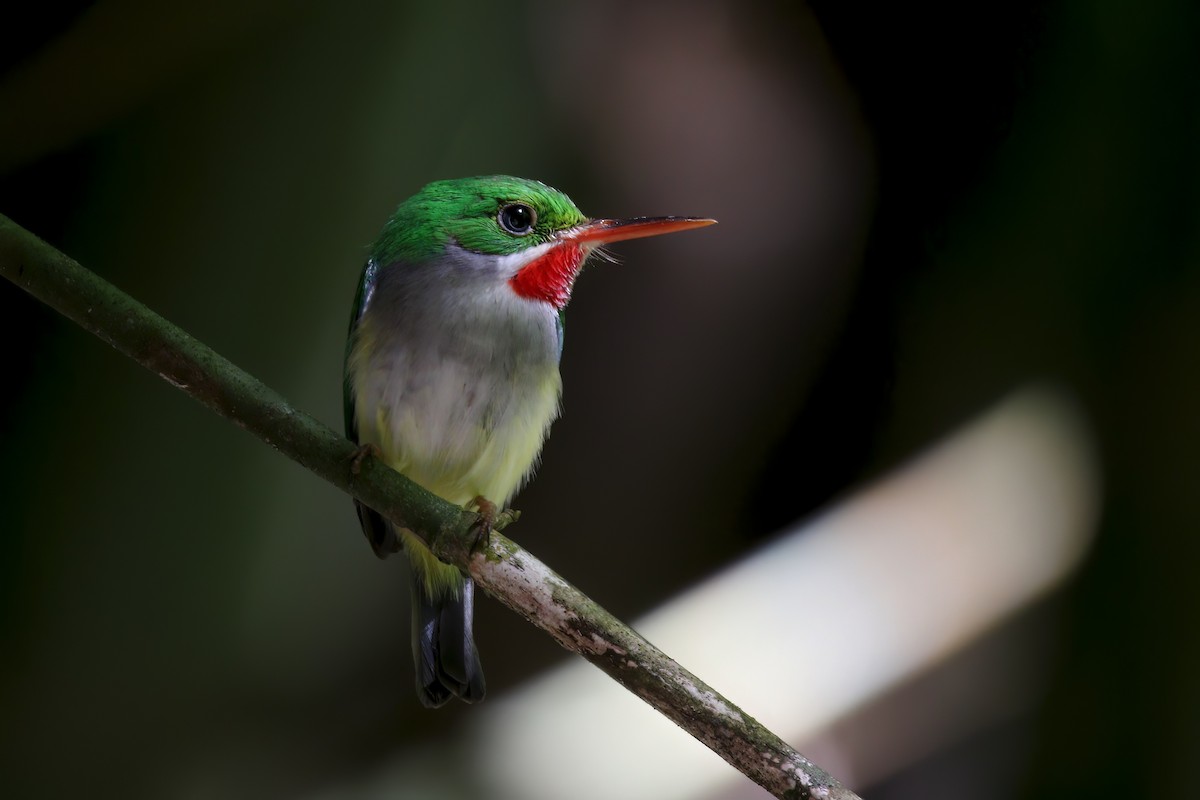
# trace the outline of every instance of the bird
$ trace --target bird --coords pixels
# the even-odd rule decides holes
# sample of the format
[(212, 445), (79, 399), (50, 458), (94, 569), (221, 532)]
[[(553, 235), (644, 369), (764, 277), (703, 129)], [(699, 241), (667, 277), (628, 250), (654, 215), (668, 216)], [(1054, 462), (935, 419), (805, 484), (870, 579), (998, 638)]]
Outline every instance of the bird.
[[(347, 437), (394, 469), (448, 502), (490, 515), (507, 506), (534, 471), (551, 425), (559, 414), (562, 385), (559, 368), (564, 338), (564, 311), (584, 262), (606, 244), (710, 225), (716, 220), (694, 217), (587, 218), (566, 194), (532, 179), (494, 175), (431, 182), (399, 205), (370, 249), (358, 283), (347, 342), (344, 375), (344, 411)], [(436, 708), (455, 696), (470, 704), (483, 699), (486, 687), (473, 634), (473, 581), (458, 568), (441, 562), (412, 531), (399, 529), (356, 499), (358, 522), (378, 557), (403, 550), (411, 570), (412, 644), (418, 698), (425, 707)]]

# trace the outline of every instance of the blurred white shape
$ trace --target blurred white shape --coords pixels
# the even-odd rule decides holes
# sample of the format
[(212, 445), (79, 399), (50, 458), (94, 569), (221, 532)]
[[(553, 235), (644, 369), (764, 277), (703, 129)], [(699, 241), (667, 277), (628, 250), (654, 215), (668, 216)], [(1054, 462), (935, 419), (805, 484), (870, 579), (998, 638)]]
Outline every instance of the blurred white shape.
[[(781, 736), (794, 743), (809, 740), (835, 720), (973, 639), (1059, 582), (1079, 560), (1090, 539), (1098, 506), (1097, 470), (1090, 437), (1073, 406), (1057, 393), (1041, 389), (1021, 392), (906, 467), (691, 590), (634, 624), (647, 638)], [(590, 665), (578, 660), (479, 710), (472, 762), (494, 798), (681, 798), (707, 795), (736, 775), (722, 760)]]

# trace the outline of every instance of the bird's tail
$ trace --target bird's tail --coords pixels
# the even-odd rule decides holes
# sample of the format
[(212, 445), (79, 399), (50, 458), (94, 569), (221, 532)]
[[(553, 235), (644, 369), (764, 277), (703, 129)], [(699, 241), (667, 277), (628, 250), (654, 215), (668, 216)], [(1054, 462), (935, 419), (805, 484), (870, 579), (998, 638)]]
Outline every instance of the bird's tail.
[(459, 592), (444, 591), (431, 598), (421, 578), (414, 574), (412, 582), (412, 645), (416, 671), (417, 692), (422, 704), (430, 708), (441, 706), (453, 695), (470, 704), (482, 700), (485, 694), (485, 683), (473, 637), (473, 605), (474, 583), (466, 577)]

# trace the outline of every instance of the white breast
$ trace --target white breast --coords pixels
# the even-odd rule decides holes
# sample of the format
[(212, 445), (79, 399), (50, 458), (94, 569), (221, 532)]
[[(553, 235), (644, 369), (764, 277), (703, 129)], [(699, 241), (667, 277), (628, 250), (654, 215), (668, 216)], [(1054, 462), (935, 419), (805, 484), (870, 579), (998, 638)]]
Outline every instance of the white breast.
[(550, 424), (558, 415), (561, 381), (558, 370), (560, 343), (556, 314), (550, 306), (518, 297), (505, 284), (429, 287), (429, 283), (390, 279), (381, 273), (372, 300), (357, 327), (349, 363), (360, 441), (377, 445), (391, 466), (448, 501), (463, 505), (480, 495), (502, 505), (507, 504), (534, 468)]

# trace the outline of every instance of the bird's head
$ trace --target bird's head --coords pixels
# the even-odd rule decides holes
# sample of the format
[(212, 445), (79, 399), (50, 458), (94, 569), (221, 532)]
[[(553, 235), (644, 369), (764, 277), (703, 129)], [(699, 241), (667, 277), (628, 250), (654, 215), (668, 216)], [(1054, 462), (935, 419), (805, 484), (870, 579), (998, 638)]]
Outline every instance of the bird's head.
[(537, 181), (506, 176), (489, 176), (432, 182), (402, 204), (389, 220), (371, 255), (380, 266), (398, 262), (420, 264), (444, 259), (451, 251), (467, 256), (453, 260), (505, 283), (519, 296), (563, 308), (568, 301), (573, 283), (589, 254), (602, 245), (626, 239), (658, 235), (712, 224), (715, 220), (686, 217), (644, 217), (624, 219), (590, 219), (584, 216), (566, 194)]

